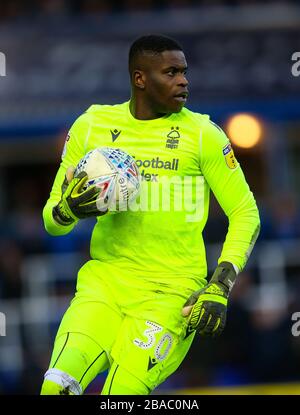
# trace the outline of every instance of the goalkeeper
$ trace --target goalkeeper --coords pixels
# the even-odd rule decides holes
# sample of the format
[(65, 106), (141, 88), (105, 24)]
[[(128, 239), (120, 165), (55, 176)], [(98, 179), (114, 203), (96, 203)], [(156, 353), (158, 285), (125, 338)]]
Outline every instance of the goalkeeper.
[[(109, 369), (101, 394), (149, 394), (178, 368), (185, 357), (197, 333), (201, 336), (218, 336), (225, 326), (228, 301), (237, 276), (245, 266), (259, 233), (259, 215), (255, 200), (224, 132), (205, 115), (191, 111), (184, 107), (188, 96), (187, 65), (183, 50), (175, 40), (162, 36), (150, 35), (139, 38), (132, 44), (129, 54), (129, 68), (131, 83), (131, 96), (129, 101), (116, 105), (93, 105), (75, 121), (67, 137), (60, 165), (48, 200), (43, 211), (45, 228), (51, 235), (58, 236), (71, 232), (79, 220), (92, 216), (97, 219), (91, 238), (90, 259), (79, 269), (75, 294), (61, 321), (55, 340), (50, 363), (45, 373), (41, 394), (82, 394), (97, 374)], [(94, 187), (84, 190), (86, 174), (74, 178), (73, 169), (87, 152), (101, 146), (121, 148), (135, 158), (143, 179), (140, 196), (164, 193), (166, 179), (173, 184), (168, 189), (171, 202), (183, 201), (187, 191), (191, 192), (188, 209), (184, 202), (179, 210), (170, 203), (168, 210), (162, 202), (154, 209), (150, 199), (146, 206), (114, 214), (97, 210), (96, 201), (99, 190)], [(214, 194), (229, 221), (228, 229), (214, 274), (208, 278), (205, 249), (202, 234), (208, 215), (210, 191)], [(184, 193), (174, 183), (184, 183)]]

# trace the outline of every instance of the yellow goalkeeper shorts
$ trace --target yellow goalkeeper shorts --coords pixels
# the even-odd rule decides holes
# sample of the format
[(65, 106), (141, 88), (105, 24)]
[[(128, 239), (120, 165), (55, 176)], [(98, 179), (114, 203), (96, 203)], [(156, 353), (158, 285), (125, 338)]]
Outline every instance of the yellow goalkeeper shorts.
[(187, 319), (181, 316), (181, 308), (192, 291), (201, 288), (196, 286), (187, 290), (175, 290), (155, 284), (148, 283), (126, 272), (92, 259), (79, 270), (76, 294), (69, 307), (63, 317), (58, 331), (57, 338), (64, 334), (75, 332), (87, 335), (97, 343), (105, 352), (110, 365), (115, 362), (139, 379), (152, 391), (178, 368), (186, 355), (192, 343), (195, 332), (186, 337)]

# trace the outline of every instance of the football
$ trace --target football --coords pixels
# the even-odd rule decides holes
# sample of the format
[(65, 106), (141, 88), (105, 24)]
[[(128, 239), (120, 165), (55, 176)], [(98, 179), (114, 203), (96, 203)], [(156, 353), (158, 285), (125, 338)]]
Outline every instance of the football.
[(124, 151), (118, 148), (100, 147), (88, 152), (79, 162), (74, 173), (75, 178), (79, 173), (83, 171), (87, 173), (88, 177), (87, 181), (83, 189), (84, 190), (94, 184), (101, 189), (96, 203), (99, 211), (103, 212), (107, 210), (112, 211), (123, 211), (128, 209), (129, 203), (135, 199), (139, 195), (141, 177), (139, 170), (135, 162), (134, 158)]

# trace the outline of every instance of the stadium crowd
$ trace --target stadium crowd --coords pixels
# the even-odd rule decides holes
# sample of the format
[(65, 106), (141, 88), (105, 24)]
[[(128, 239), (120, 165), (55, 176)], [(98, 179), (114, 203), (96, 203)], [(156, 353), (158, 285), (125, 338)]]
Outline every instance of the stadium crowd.
[[(261, 0), (169, 0), (79, 0), (30, 0), (25, 2), (21, 0), (11, 0), (0, 3), (0, 20), (4, 20), (13, 18), (26, 16), (30, 18), (53, 15), (76, 15), (101, 14), (118, 12), (123, 11), (145, 11), (169, 9), (201, 6), (210, 7), (226, 5), (227, 6), (245, 6), (261, 4)], [(262, 3), (268, 4), (283, 3), (282, 0), (267, 0)], [(292, 4), (298, 2), (295, 0), (288, 0), (284, 2)]]

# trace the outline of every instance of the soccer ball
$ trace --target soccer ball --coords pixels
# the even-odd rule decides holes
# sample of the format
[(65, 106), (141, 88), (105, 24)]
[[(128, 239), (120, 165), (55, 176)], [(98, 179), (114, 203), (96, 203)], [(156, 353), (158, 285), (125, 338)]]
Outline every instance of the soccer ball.
[(98, 210), (102, 212), (107, 210), (112, 211), (123, 211), (128, 209), (128, 205), (138, 196), (140, 188), (141, 177), (137, 166), (134, 159), (127, 153), (119, 148), (99, 147), (88, 152), (79, 162), (74, 173), (75, 178), (79, 173), (83, 171), (87, 173), (88, 179), (82, 190), (85, 190), (92, 185), (95, 185), (101, 189), (96, 202)]

